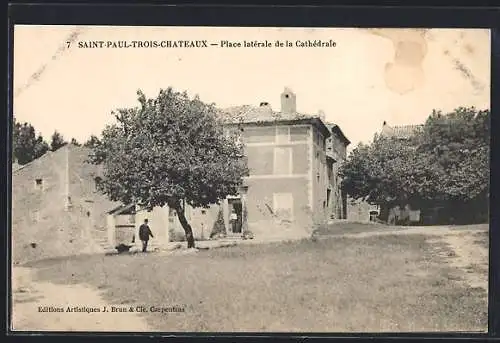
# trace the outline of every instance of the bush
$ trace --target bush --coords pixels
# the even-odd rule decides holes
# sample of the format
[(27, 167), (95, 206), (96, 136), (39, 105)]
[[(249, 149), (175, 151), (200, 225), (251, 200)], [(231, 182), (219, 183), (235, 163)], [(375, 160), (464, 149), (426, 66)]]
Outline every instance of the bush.
[(249, 230), (245, 230), (244, 232), (243, 230), (242, 237), (244, 239), (253, 239), (254, 237), (254, 233)]
[(217, 219), (215, 222), (210, 235), (210, 238), (224, 236), (227, 234), (224, 222), (223, 213), (222, 208), (221, 208), (218, 213)]

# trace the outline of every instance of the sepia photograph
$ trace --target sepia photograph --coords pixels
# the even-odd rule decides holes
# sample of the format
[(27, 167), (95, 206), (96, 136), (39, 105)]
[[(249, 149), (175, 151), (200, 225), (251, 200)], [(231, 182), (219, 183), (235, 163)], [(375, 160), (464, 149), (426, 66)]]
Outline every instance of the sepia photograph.
[(488, 332), (488, 267), (489, 249), (491, 38), (489, 29), (219, 27), (15, 25), (13, 31), (13, 86), (11, 141), (12, 176), (10, 329), (14, 332), (203, 332), (250, 333), (291, 332), (330, 333)]

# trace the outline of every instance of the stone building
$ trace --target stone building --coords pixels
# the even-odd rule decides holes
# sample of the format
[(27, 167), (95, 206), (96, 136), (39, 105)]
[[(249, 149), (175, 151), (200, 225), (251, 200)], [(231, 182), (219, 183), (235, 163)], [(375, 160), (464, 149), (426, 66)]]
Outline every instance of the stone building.
[(12, 260), (17, 264), (31, 261), (90, 253), (102, 253), (112, 250), (121, 243), (139, 247), (140, 243), (137, 239), (134, 245), (131, 240), (146, 217), (155, 224), (154, 230), (155, 237), (151, 242), (151, 250), (168, 242), (168, 227), (165, 222), (169, 219), (164, 213), (164, 209), (157, 208), (150, 212), (142, 211), (131, 206), (124, 206), (109, 200), (97, 190), (96, 181), (102, 174), (102, 167), (87, 163), (90, 149), (72, 144), (68, 144), (54, 152), (48, 152), (39, 158), (25, 165), (12, 167), (12, 210), (11, 215), (12, 231)]
[(342, 164), (347, 159), (347, 148), (350, 142), (343, 133), (338, 125), (331, 123), (327, 123), (327, 127), (330, 129), (331, 135), (327, 140), (326, 144), (328, 167), (328, 178), (329, 180), (327, 188), (327, 206), (329, 210), (329, 219), (345, 219), (347, 215), (347, 197), (342, 193), (341, 184), (341, 179), (339, 175), (339, 170)]
[[(225, 133), (234, 137), (243, 145), (250, 172), (243, 182), (238, 195), (224, 199), (218, 204), (205, 209), (185, 207), (185, 215), (192, 227), (195, 238), (199, 240), (208, 239), (216, 225), (223, 226), (228, 235), (239, 236), (246, 230), (251, 231), (256, 239), (262, 239), (306, 237), (312, 232), (314, 225), (326, 223), (328, 219), (345, 217), (345, 201), (342, 197), (338, 175), (338, 167), (345, 157), (348, 140), (337, 125), (324, 122), (324, 115), (305, 115), (296, 111), (296, 95), (289, 89), (285, 89), (281, 95), (281, 111), (273, 111), (267, 102), (262, 102), (257, 106), (237, 106), (221, 110)], [(102, 252), (121, 243), (131, 245), (135, 235), (137, 245), (137, 231), (144, 218), (148, 218), (155, 237), (151, 243), (151, 248), (162, 246), (177, 236), (184, 237), (183, 230), (174, 211), (166, 206), (147, 212), (134, 205), (126, 206), (109, 200), (97, 191), (96, 182), (102, 173), (101, 167), (86, 163), (90, 149), (69, 144), (54, 152), (49, 152), (28, 164), (13, 170), (12, 189), (12, 236), (14, 261), (18, 263), (45, 258), (74, 255), (90, 252)], [(233, 209), (237, 215), (237, 226), (230, 225), (230, 214)]]
[(41, 259), (103, 251), (107, 248), (107, 237), (106, 210), (118, 206), (98, 193), (95, 184), (95, 179), (100, 173), (99, 167), (85, 163), (89, 150), (83, 147), (68, 144), (54, 152), (48, 152), (39, 158), (25, 165), (16, 167), (12, 173), (12, 210), (11, 215), (12, 233), (11, 237), (13, 263), (20, 263)]
[[(349, 142), (337, 125), (325, 123), (321, 115), (307, 115), (298, 112), (296, 106), (296, 95), (286, 87), (280, 97), (281, 103), (281, 111), (273, 111), (268, 102), (262, 102), (257, 106), (243, 105), (220, 110), (225, 122), (225, 131), (242, 143), (250, 171), (249, 176), (245, 178), (238, 196), (225, 198), (219, 206), (213, 206), (209, 209), (190, 209), (187, 214), (195, 232), (195, 237), (201, 237), (201, 231), (209, 232), (218, 216), (222, 216), (226, 232), (230, 235), (238, 235), (247, 227), (257, 238), (265, 239), (309, 236), (315, 224), (326, 223), (330, 217), (343, 215), (338, 168), (345, 155), (346, 148)], [(237, 232), (233, 232), (230, 223), (230, 214), (234, 208), (238, 218)], [(180, 225), (174, 223), (180, 231)]]

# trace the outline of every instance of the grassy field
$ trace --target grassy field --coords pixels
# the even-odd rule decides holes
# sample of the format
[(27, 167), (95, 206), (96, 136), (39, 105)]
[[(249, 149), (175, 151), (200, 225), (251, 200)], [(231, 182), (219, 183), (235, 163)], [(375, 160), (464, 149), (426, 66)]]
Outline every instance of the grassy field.
[(445, 244), (431, 243), (422, 235), (387, 235), (360, 239), (335, 237), (315, 241), (307, 240), (289, 243), (254, 245), (209, 250), (183, 256), (162, 256), (154, 253), (133, 255), (80, 257), (65, 260), (41, 262), (33, 266), (38, 270), (37, 279), (59, 283), (86, 283), (103, 290), (104, 297), (112, 303), (152, 306), (182, 306), (186, 311), (182, 313), (145, 313), (145, 318), (154, 329), (164, 331), (258, 331), (357, 332), (487, 330), (487, 302), (485, 290), (478, 288), (468, 288), (461, 280), (460, 273), (448, 265), (442, 253), (449, 249)]

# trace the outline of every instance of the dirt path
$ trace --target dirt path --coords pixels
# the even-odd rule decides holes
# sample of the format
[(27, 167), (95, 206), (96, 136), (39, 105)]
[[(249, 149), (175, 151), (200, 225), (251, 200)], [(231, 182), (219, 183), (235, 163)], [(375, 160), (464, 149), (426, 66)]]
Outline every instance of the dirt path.
[[(138, 332), (151, 331), (142, 318), (137, 313), (125, 312), (106, 313), (100, 312), (67, 312), (68, 307), (77, 307), (98, 308), (102, 310), (105, 305), (111, 312), (111, 306), (101, 296), (98, 291), (83, 285), (59, 285), (43, 282), (33, 282), (32, 270), (25, 268), (16, 268), (12, 272), (12, 315), (11, 330), (16, 331), (115, 331), (127, 332), (134, 331)], [(55, 308), (62, 308), (66, 312), (40, 312), (50, 307)]]
[(385, 235), (402, 235), (421, 234), (433, 237), (428, 242), (445, 243), (452, 252), (439, 252), (439, 254), (447, 260), (453, 268), (459, 270), (464, 281), (471, 287), (476, 288), (480, 287), (488, 292), (488, 249), (480, 245), (476, 242), (478, 238), (477, 234), (488, 232), (485, 230), (472, 229), (456, 230), (451, 227), (416, 227), (412, 228), (398, 229), (386, 231), (375, 231), (351, 234), (343, 234), (344, 237), (355, 237), (360, 238), (365, 237)]
[(476, 243), (477, 237), (471, 234), (464, 233), (462, 234), (449, 234), (442, 237), (442, 238), (454, 252), (454, 256), (449, 259), (451, 265), (456, 268), (465, 272), (462, 276), (469, 285), (474, 288), (480, 287), (487, 291), (488, 291), (488, 249), (480, 246)]

